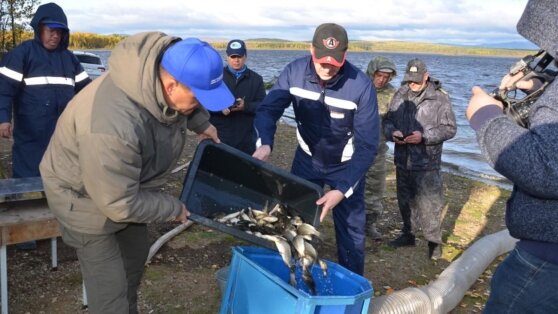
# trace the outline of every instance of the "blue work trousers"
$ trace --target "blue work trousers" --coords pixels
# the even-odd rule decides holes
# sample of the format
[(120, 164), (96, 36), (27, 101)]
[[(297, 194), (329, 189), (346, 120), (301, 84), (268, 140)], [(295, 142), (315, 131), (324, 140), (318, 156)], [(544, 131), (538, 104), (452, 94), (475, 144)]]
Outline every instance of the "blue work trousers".
[[(351, 196), (342, 200), (333, 210), (333, 218), (335, 227), (338, 258), (339, 264), (353, 272), (362, 275), (364, 270), (365, 228), (365, 222), (364, 183), (362, 178)], [(334, 190), (338, 181), (343, 180), (343, 171), (347, 165), (342, 165), (325, 169), (313, 164), (312, 157), (307, 154), (298, 147), (296, 151), (292, 166), (291, 172), (296, 175), (323, 187), (328, 184)]]

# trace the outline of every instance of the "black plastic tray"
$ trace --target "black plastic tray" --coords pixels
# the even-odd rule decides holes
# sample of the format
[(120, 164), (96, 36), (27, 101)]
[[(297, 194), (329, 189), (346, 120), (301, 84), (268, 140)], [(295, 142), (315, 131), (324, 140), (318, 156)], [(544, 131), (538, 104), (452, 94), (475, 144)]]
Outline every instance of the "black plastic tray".
[(214, 229), (230, 234), (238, 238), (263, 246), (274, 248), (271, 242), (213, 220), (215, 216), (221, 213), (225, 214), (235, 212), (245, 208), (262, 209), (267, 204), (271, 207), (279, 203), (287, 207), (290, 212), (299, 216), (307, 223), (318, 226), (321, 209), (314, 202), (324, 194), (322, 188), (317, 185), (270, 164), (256, 159), (236, 149), (224, 144), (217, 144), (210, 140), (204, 140), (198, 146), (188, 169), (180, 199), (184, 202), (191, 213), (190, 219)]

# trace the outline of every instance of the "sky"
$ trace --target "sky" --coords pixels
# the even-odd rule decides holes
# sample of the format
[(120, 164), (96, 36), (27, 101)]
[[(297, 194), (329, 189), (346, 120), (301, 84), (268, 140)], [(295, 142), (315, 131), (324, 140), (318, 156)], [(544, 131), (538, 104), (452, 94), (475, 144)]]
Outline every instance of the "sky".
[(105, 34), (133, 34), (138, 32), (155, 30), (182, 37), (196, 37), (206, 40), (273, 38), (297, 41), (310, 41), (316, 26), (322, 23), (335, 22), (346, 28), (350, 40), (370, 40), (374, 41), (397, 40), (476, 46), (516, 48), (534, 48), (530, 43), (517, 34), (515, 26), (528, 0), (340, 0), (280, 0), (276, 1), (264, 0), (228, 0), (54, 0), (66, 13), (71, 31)]

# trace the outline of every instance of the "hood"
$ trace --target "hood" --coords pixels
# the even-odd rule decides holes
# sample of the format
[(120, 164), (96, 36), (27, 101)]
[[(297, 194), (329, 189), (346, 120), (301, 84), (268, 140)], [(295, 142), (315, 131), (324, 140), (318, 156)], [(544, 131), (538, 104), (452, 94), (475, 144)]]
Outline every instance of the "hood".
[(390, 80), (397, 75), (396, 68), (395, 64), (389, 59), (385, 57), (379, 56), (371, 60), (368, 65), (367, 72), (368, 76), (371, 77), (377, 70), (382, 69), (389, 69), (393, 71), (391, 75)]
[(555, 0), (529, 0), (521, 18), (520, 19), (517, 25), (517, 32), (550, 54), (556, 59), (558, 55), (558, 6)]
[(64, 12), (61, 7), (54, 3), (48, 3), (42, 5), (38, 7), (30, 23), (30, 24), (34, 30), (35, 40), (38, 40), (40, 43), (40, 24), (45, 23), (57, 23), (65, 25), (66, 27), (63, 31), (62, 38), (58, 49), (67, 49), (69, 45), (69, 30), (66, 16)]
[(133, 35), (123, 40), (114, 48), (108, 61), (109, 65), (109, 73), (115, 85), (137, 104), (143, 107), (147, 110), (158, 120), (162, 123), (170, 124), (176, 121), (178, 114), (168, 108), (167, 104), (163, 96), (162, 85), (159, 78), (159, 66), (161, 58), (165, 50), (174, 42), (181, 39), (178, 37), (169, 36), (160, 32), (146, 32)]

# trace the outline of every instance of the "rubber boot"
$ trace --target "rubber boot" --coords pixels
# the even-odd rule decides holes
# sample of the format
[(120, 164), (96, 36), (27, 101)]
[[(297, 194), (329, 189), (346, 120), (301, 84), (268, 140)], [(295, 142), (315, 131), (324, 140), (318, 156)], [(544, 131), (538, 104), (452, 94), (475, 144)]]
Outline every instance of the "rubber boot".
[(434, 260), (438, 260), (442, 255), (441, 249), (441, 245), (437, 243), (428, 241), (428, 253), (429, 259)]
[(382, 234), (377, 230), (376, 225), (375, 223), (371, 223), (366, 225), (366, 233), (371, 239), (376, 240), (381, 240), (382, 238)]
[(406, 246), (414, 246), (416, 245), (415, 236), (412, 234), (403, 234), (396, 238), (396, 239), (389, 242), (389, 245), (396, 248)]

